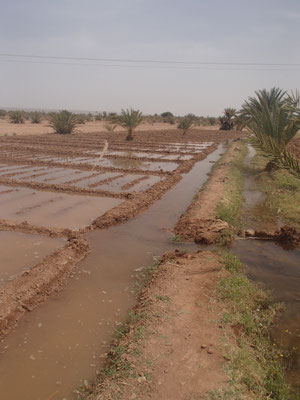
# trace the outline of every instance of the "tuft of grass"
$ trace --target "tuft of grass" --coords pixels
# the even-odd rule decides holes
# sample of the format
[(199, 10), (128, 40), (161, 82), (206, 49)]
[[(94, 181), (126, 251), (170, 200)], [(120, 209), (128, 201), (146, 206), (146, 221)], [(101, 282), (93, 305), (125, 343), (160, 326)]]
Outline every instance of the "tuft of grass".
[(232, 253), (226, 250), (218, 250), (226, 271), (221, 278), (216, 289), (216, 295), (225, 307), (222, 318), (222, 323), (231, 325), (236, 335), (236, 344), (230, 344), (226, 357), (228, 361), (226, 369), (230, 379), (228, 387), (223, 390), (216, 390), (209, 393), (209, 400), (242, 399), (250, 399), (263, 400), (267, 399), (280, 400), (290, 400), (294, 399), (290, 386), (286, 381), (281, 360), (285, 356), (270, 339), (269, 333), (276, 314), (282, 306), (272, 302), (269, 292), (247, 278), (241, 263)]
[(9, 111), (9, 114), (8, 112), (10, 122), (16, 124), (21, 124), (25, 123), (25, 118), (24, 111), (18, 110), (14, 110), (16, 111)]
[(270, 171), (266, 170), (266, 167), (269, 161), (261, 152), (258, 152), (252, 161), (253, 169), (258, 175), (258, 184), (261, 191), (265, 193), (266, 197), (263, 206), (266, 212), (261, 217), (266, 218), (270, 215), (277, 215), (280, 219), (286, 223), (292, 224), (298, 228), (300, 228), (300, 215), (299, 211), (300, 197), (300, 179), (291, 174), (286, 170), (282, 169), (278, 169)]
[[(112, 399), (122, 399), (123, 387), (120, 383), (125, 379), (134, 379), (138, 378), (140, 371), (145, 369), (145, 365), (150, 366), (153, 362), (143, 356), (142, 345), (146, 339), (151, 333), (146, 322), (152, 318), (163, 318), (161, 314), (149, 311), (148, 307), (151, 302), (150, 300), (143, 300), (143, 306), (134, 308), (129, 312), (126, 320), (116, 328), (113, 337), (106, 359), (105, 365), (101, 369), (94, 383), (85, 381), (78, 389), (73, 392), (77, 395), (78, 400), (85, 400), (89, 399), (91, 394), (95, 392), (97, 386), (105, 386), (105, 382), (108, 382)], [(139, 273), (137, 277), (137, 288), (141, 294), (143, 289), (148, 286), (156, 273), (160, 263), (160, 258), (155, 258), (155, 262), (151, 265), (143, 268)], [(157, 294), (154, 299), (164, 303), (166, 308), (170, 300), (168, 296)], [(148, 381), (151, 381), (151, 374), (142, 372)]]
[(171, 239), (172, 242), (175, 243), (181, 242), (182, 240), (180, 236), (180, 235), (175, 234), (175, 235), (172, 236)]
[(242, 174), (243, 161), (248, 151), (246, 146), (244, 142), (241, 142), (239, 148), (234, 156), (232, 161), (229, 166), (228, 180), (225, 184), (225, 192), (224, 196), (220, 202), (217, 207), (217, 216), (224, 221), (236, 228), (239, 228), (243, 202), (242, 192), (243, 188), (243, 172)]
[(156, 297), (155, 295), (156, 299), (165, 303), (169, 303), (171, 300), (169, 296), (163, 295), (156, 295)]

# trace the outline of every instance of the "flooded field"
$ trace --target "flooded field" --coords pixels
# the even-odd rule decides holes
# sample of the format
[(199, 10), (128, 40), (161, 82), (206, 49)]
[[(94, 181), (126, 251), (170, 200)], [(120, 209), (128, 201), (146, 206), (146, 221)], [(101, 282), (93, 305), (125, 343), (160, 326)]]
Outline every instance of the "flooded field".
[[(175, 247), (168, 232), (188, 206), (195, 192), (205, 181), (214, 161), (220, 157), (220, 151), (215, 151), (222, 139), (222, 133), (196, 132), (189, 139), (173, 134), (145, 133), (128, 145), (117, 133), (109, 141), (109, 152), (99, 163), (99, 154), (103, 146), (105, 135), (46, 136), (1, 138), (0, 163), (0, 230), (6, 250), (0, 253), (2, 262), (0, 304), (1, 351), (0, 368), (0, 393), (6, 393), (6, 400), (67, 399), (75, 398), (73, 391), (83, 379), (93, 379), (102, 359), (114, 329), (122, 320), (133, 303), (132, 285), (137, 269), (152, 262), (153, 257)], [(9, 262), (12, 251), (11, 240), (19, 248), (14, 263)], [(18, 385), (12, 383), (17, 377)]]
[(274, 328), (272, 334), (274, 340), (281, 348), (291, 355), (288, 360), (288, 375), (292, 384), (299, 387), (300, 359), (300, 298), (299, 294), (300, 276), (299, 262), (300, 256), (300, 249), (287, 249), (269, 241), (255, 240), (256, 241), (238, 240), (233, 244), (232, 249), (246, 266), (248, 275), (256, 281), (261, 282), (270, 290), (275, 301), (283, 302), (285, 306), (282, 317), (279, 322)]

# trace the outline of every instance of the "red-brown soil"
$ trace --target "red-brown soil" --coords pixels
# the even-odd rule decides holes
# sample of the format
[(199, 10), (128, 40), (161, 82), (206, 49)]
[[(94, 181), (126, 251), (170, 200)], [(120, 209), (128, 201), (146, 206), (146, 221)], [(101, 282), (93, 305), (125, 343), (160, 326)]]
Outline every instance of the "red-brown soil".
[(297, 139), (294, 139), (288, 144), (287, 149), (290, 151), (300, 160), (300, 138), (295, 138)]
[(205, 399), (210, 390), (227, 387), (228, 378), (223, 367), (226, 362), (224, 355), (224, 340), (231, 328), (225, 328), (221, 321), (222, 307), (215, 298), (215, 286), (220, 274), (220, 263), (216, 255), (208, 251), (204, 251), (186, 255), (176, 252), (165, 257), (150, 285), (140, 295), (138, 304), (133, 311), (138, 317), (129, 324), (129, 332), (126, 336), (114, 342), (108, 357), (107, 367), (114, 363), (119, 349), (127, 349), (117, 362), (122, 371), (122, 364), (131, 369), (130, 377), (118, 376), (118, 371), (114, 377), (101, 376), (92, 395), (87, 398), (91, 400), (106, 400), (115, 398), (124, 399), (150, 399), (170, 400)]
[(69, 239), (69, 244), (47, 257), (40, 263), (33, 267), (2, 287), (0, 293), (0, 340), (14, 327), (26, 311), (29, 311), (42, 302), (54, 291), (58, 291), (63, 284), (65, 283), (73, 268), (79, 261), (85, 257), (89, 249), (85, 239), (81, 237)]
[[(126, 132), (100, 133), (95, 134), (79, 133), (72, 135), (60, 135), (50, 134), (31, 136), (14, 136), (0, 137), (0, 185), (3, 185), (0, 192), (0, 196), (14, 188), (23, 187), (43, 191), (75, 195), (106, 197), (123, 199), (122, 203), (104, 213), (87, 226), (74, 232), (69, 229), (52, 229), (48, 227), (34, 225), (24, 217), (24, 221), (19, 223), (4, 219), (0, 221), (0, 229), (58, 237), (63, 236), (69, 239), (68, 245), (29, 270), (25, 275), (20, 276), (2, 287), (0, 295), (0, 337), (4, 336), (16, 323), (23, 313), (46, 299), (49, 294), (66, 282), (66, 278), (78, 261), (87, 254), (88, 248), (82, 236), (86, 232), (94, 229), (105, 228), (115, 224), (121, 223), (143, 211), (160, 198), (174, 185), (181, 179), (181, 174), (189, 171), (196, 162), (206, 157), (222, 141), (242, 136), (240, 132), (227, 132), (198, 130), (194, 129), (184, 136), (177, 129), (136, 132), (133, 142), (125, 142)], [(182, 155), (190, 154), (194, 157), (189, 160), (177, 160), (173, 162), (178, 166), (172, 171), (131, 169), (99, 166), (92, 163), (72, 164), (71, 157), (90, 157), (86, 151), (101, 151), (105, 139), (109, 140), (109, 150), (117, 149), (138, 151), (164, 155), (168, 153)], [(31, 178), (44, 177), (44, 172), (39, 172), (39, 168), (45, 167), (51, 172), (54, 166), (81, 171), (89, 171), (91, 176), (99, 171), (107, 172), (112, 171), (121, 175), (132, 174), (142, 177), (134, 179), (137, 181), (145, 176), (158, 176), (163, 179), (140, 192), (131, 192), (128, 184), (129, 191), (125, 192), (126, 185), (120, 188), (120, 192), (101, 190), (101, 186), (91, 186), (84, 188), (76, 186), (76, 177), (69, 179), (67, 184), (56, 184), (46, 180), (46, 173), (44, 182), (31, 181)], [(26, 172), (26, 167), (37, 166), (36, 170), (25, 181), (8, 167), (19, 166)], [(38, 156), (46, 156), (53, 157), (61, 156), (67, 158), (62, 164), (49, 161), (39, 161)], [(202, 151), (191, 151), (191, 144), (210, 142)], [(136, 157), (139, 161), (158, 162), (148, 157), (140, 159)], [(22, 213), (32, 209), (31, 204), (27, 204)], [(171, 146), (175, 143), (181, 144), (177, 149)], [(107, 185), (115, 179), (106, 179)], [(161, 164), (170, 161), (160, 160)], [(112, 159), (123, 158), (111, 156)], [(39, 205), (34, 206), (35, 210)]]

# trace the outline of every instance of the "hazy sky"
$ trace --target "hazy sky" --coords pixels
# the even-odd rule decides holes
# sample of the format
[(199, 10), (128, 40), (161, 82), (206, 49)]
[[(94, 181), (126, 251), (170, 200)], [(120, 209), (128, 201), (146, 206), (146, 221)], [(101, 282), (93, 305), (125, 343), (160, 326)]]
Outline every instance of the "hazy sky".
[(105, 62), (111, 66), (92, 65), (93, 61), (76, 61), (87, 65), (64, 65), (75, 61), (62, 60), (49, 60), (53, 64), (46, 64), (44, 59), (29, 59), (25, 62), (10, 62), (14, 58), (0, 56), (0, 107), (15, 107), (118, 111), (122, 108), (130, 107), (139, 108), (145, 113), (159, 113), (169, 110), (177, 114), (194, 113), (198, 115), (217, 115), (227, 106), (239, 108), (244, 99), (260, 88), (278, 86), (287, 89), (299, 88), (300, 68), (300, 0), (135, 0), (25, 0), (1, 0), (0, 17), (0, 53), (68, 57), (166, 60), (212, 62), (228, 62), (299, 63), (298, 67), (260, 67), (206, 66), (171, 64), (168, 69), (166, 64), (154, 64), (117, 62)]

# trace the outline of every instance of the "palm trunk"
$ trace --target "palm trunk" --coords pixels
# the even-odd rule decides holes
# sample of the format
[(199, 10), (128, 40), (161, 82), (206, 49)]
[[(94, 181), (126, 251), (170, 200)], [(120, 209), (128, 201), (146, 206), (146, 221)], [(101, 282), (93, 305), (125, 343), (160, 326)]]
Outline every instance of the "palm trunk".
[(128, 134), (126, 138), (126, 141), (130, 141), (133, 140), (132, 132), (133, 132), (132, 128), (129, 128), (128, 130)]

